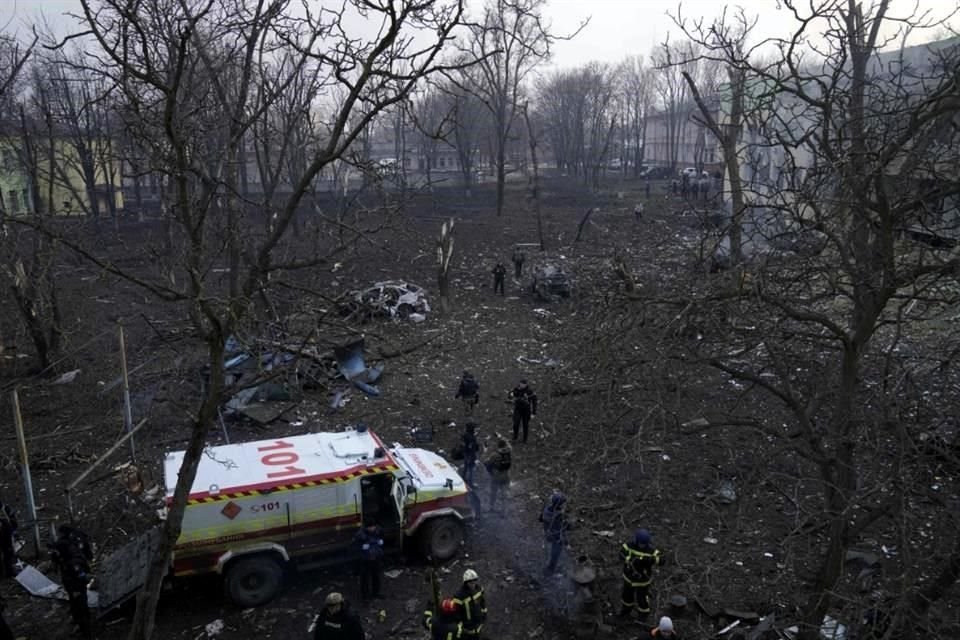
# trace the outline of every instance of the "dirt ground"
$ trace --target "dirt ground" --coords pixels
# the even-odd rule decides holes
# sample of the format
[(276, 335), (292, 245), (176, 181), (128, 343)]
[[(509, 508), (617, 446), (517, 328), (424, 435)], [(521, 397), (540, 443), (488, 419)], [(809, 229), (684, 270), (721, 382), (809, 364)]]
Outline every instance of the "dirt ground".
[[(545, 558), (537, 516), (551, 488), (566, 490), (577, 526), (564, 559), (566, 576), (584, 562), (598, 570), (598, 591), (611, 637), (635, 638), (643, 625), (615, 618), (619, 596), (618, 546), (640, 526), (649, 528), (667, 560), (655, 579), (655, 617), (671, 612), (685, 639), (711, 638), (723, 620), (708, 618), (693, 602), (789, 619), (799, 601), (798, 586), (816, 561), (816, 550), (785, 542), (796, 522), (788, 498), (769, 490), (755, 474), (756, 435), (735, 428), (697, 429), (703, 416), (760, 415), (775, 421), (778, 413), (758, 394), (749, 394), (713, 372), (662, 356), (664, 339), (680, 328), (671, 326), (669, 306), (646, 309), (620, 300), (611, 258), (621, 256), (646, 295), (683, 297), (683, 284), (695, 273), (701, 228), (684, 203), (657, 184), (641, 221), (634, 220), (633, 202), (644, 199), (640, 187), (625, 186), (622, 200), (614, 193), (589, 195), (558, 179), (546, 189), (543, 217), (549, 259), (565, 265), (575, 280), (571, 299), (544, 303), (529, 293), (529, 269), (542, 258), (533, 251), (520, 281), (508, 276), (505, 296), (493, 295), (490, 271), (498, 258), (508, 264), (513, 243), (538, 241), (536, 224), (519, 188), (511, 191), (504, 217), (494, 215), (491, 192), (481, 191), (468, 201), (453, 193), (411, 204), (390, 229), (296, 281), (328, 295), (380, 280), (402, 278), (435, 290), (434, 246), (442, 219), (456, 218), (452, 308), (444, 315), (436, 308), (422, 324), (385, 320), (354, 326), (323, 324), (319, 335), (333, 339), (357, 330), (365, 334), (369, 358), (386, 364), (379, 398), (350, 390), (344, 407), (330, 415), (327, 391), (311, 391), (275, 424), (228, 423), (232, 442), (331, 429), (364, 421), (386, 441), (411, 444), (411, 426), (433, 425), (436, 448), (448, 452), (461, 434), (462, 410), (454, 395), (460, 371), (470, 368), (481, 383), (480, 433), (487, 443), (510, 430), (510, 407), (504, 397), (520, 378), (527, 378), (541, 399), (529, 444), (516, 444), (508, 507), (471, 527), (462, 554), (442, 569), (444, 594), (456, 589), (464, 567), (478, 570), (489, 605), (488, 639), (571, 638), (570, 614), (577, 604), (568, 576), (542, 577)], [(32, 353), (8, 304), (4, 310), (3, 411), (10, 417), (9, 390), (19, 385), (42, 527), (68, 518), (63, 488), (114, 441), (122, 428), (116, 322), (124, 322), (135, 419), (150, 419), (136, 442), (136, 459), (148, 489), (159, 483), (162, 452), (183, 448), (187, 426), (186, 415), (201, 383), (202, 351), (181, 310), (156, 303), (150, 296), (76, 258), (64, 257), (58, 273), (70, 330), (69, 355), (53, 375), (31, 376)], [(303, 638), (327, 591), (337, 589), (353, 601), (371, 638), (424, 637), (418, 618), (430, 591), (418, 560), (396, 557), (386, 568), (400, 573), (384, 579), (385, 600), (360, 604), (357, 580), (345, 568), (292, 574), (282, 596), (260, 609), (240, 610), (227, 603), (216, 580), (181, 581), (161, 599), (157, 638), (210, 638), (205, 625), (222, 620), (218, 638)], [(115, 469), (130, 459), (129, 449), (121, 448), (71, 495), (80, 525), (90, 531), (102, 555), (152, 525), (157, 504), (128, 495)], [(8, 580), (0, 588), (7, 601), (6, 616), (18, 637), (55, 640), (73, 636), (66, 605), (32, 597)], [(0, 455), (2, 498), (26, 512), (11, 427)], [(106, 242), (101, 250), (119, 264), (138, 269), (151, 259), (128, 236)], [(124, 638), (132, 611), (122, 610), (98, 622), (97, 638)], [(302, 294), (285, 298), (285, 311), (317, 312), (331, 303)], [(667, 599), (677, 593), (690, 600), (684, 611), (671, 611)], [(575, 243), (579, 222), (589, 207), (600, 207)], [(161, 233), (146, 222), (136, 233), (153, 243)], [(736, 501), (726, 501), (717, 490), (727, 481), (737, 489)], [(58, 374), (80, 369), (72, 383), (52, 384)], [(33, 532), (20, 531), (29, 556)], [(487, 478), (479, 471), (480, 492), (486, 498)], [(38, 566), (56, 578), (43, 559)], [(223, 441), (215, 428), (210, 441)]]

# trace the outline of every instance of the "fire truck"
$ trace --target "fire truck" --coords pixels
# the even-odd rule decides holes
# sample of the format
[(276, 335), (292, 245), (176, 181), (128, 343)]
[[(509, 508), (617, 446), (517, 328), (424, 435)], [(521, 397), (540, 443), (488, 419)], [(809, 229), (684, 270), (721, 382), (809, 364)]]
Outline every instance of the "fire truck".
[[(440, 456), (428, 450), (398, 446), (386, 447), (372, 431), (361, 427), (333, 433), (316, 433), (206, 448), (188, 499), (180, 536), (174, 548), (171, 571), (173, 577), (215, 573), (222, 576), (226, 595), (240, 607), (258, 606), (271, 600), (281, 589), (286, 567), (308, 568), (355, 559), (352, 538), (365, 522), (374, 521), (383, 528), (386, 552), (414, 549), (439, 562), (455, 556), (462, 544), (465, 524), (474, 517), (468, 488), (455, 469)], [(150, 549), (159, 534), (153, 533), (153, 542), (133, 541), (106, 560), (97, 572), (102, 578), (100, 596), (101, 613), (133, 595), (144, 579)], [(169, 505), (185, 452), (168, 453), (164, 462), (166, 498)]]

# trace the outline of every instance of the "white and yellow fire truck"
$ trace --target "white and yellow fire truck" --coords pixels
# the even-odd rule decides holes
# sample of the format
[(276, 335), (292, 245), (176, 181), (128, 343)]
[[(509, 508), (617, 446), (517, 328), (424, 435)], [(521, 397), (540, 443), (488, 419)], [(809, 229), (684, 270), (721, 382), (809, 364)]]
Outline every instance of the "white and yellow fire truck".
[[(421, 553), (441, 562), (455, 555), (462, 543), (465, 523), (474, 517), (466, 484), (452, 466), (433, 451), (399, 446), (386, 447), (373, 432), (362, 428), (333, 433), (318, 433), (207, 448), (199, 466), (173, 555), (172, 576), (221, 573), (228, 597), (241, 607), (256, 606), (272, 599), (281, 588), (286, 565), (311, 566), (353, 560), (352, 540), (364, 521), (375, 521), (383, 528), (387, 552), (398, 551), (414, 543)], [(184, 451), (167, 454), (164, 465), (167, 502), (171, 501)], [(101, 592), (101, 605), (112, 606), (132, 588), (118, 584), (108, 595)], [(127, 570), (136, 563), (118, 553), (117, 570)]]

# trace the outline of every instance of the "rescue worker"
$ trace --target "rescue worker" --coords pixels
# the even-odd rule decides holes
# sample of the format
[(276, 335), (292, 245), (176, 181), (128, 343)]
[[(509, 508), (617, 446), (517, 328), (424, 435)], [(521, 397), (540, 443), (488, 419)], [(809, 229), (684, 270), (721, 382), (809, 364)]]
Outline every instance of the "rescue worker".
[(454, 399), (462, 399), (464, 406), (465, 415), (470, 415), (479, 401), (479, 384), (470, 371), (464, 370)]
[(457, 607), (453, 599), (448, 598), (441, 600), (439, 612), (436, 616), (430, 607), (423, 613), (423, 626), (430, 631), (432, 640), (457, 640), (463, 638), (463, 627), (457, 618)]
[(644, 211), (644, 207), (643, 203), (637, 203), (634, 208), (634, 213), (636, 222), (640, 222), (642, 218)]
[(384, 552), (384, 541), (381, 527), (374, 520), (370, 520), (365, 523), (363, 528), (357, 532), (354, 538), (354, 542), (360, 554), (359, 570), (361, 586), (361, 598), (366, 601), (372, 598), (382, 598), (381, 589), (382, 563)]
[(501, 262), (497, 262), (492, 272), (494, 277), (494, 293), (496, 294), (498, 289), (502, 297), (504, 294), (504, 286), (506, 270), (504, 266)]
[(480, 445), (477, 439), (476, 434), (477, 424), (472, 421), (468, 421), (465, 426), (465, 431), (462, 437), (461, 448), (462, 446), (464, 464), (463, 477), (466, 484), (472, 487), (474, 478), (474, 471), (480, 450)]
[(316, 616), (314, 623), (314, 640), (364, 640), (365, 636), (360, 619), (345, 603), (342, 594), (332, 591), (325, 599), (325, 607), (321, 613)]
[(485, 462), (485, 466), (491, 478), (490, 499), (490, 504), (489, 511), (494, 511), (498, 496), (501, 491), (506, 492), (510, 482), (510, 469), (512, 465), (512, 451), (510, 446), (504, 438), (499, 438), (497, 442), (497, 451)]
[(680, 636), (676, 632), (671, 618), (663, 615), (660, 619), (657, 627), (651, 629), (650, 634), (651, 638), (662, 638), (672, 640), (679, 640)]
[(67, 592), (71, 616), (83, 638), (92, 638), (92, 626), (87, 597), (87, 589), (92, 580), (89, 563), (92, 559), (93, 555), (88, 536), (80, 530), (67, 525), (59, 525), (57, 532), (57, 538), (51, 549), (51, 556), (58, 566), (64, 589)]
[(14, 640), (14, 636), (4, 617), (3, 612), (5, 608), (5, 602), (2, 596), (0, 596), (0, 640)]
[(14, 509), (5, 503), (0, 502), (0, 564), (3, 577), (14, 577), (17, 573), (17, 560), (14, 547), (14, 536), (18, 526)]
[(548, 563), (544, 570), (544, 575), (550, 575), (556, 572), (558, 563), (563, 549), (568, 544), (568, 531), (572, 528), (565, 514), (566, 497), (558, 490), (554, 490), (547, 504), (542, 511), (539, 519), (543, 526), (544, 536), (549, 556)]
[(457, 610), (463, 631), (463, 636), (470, 639), (479, 640), (482, 628), (487, 616), (487, 610), (483, 590), (479, 583), (478, 573), (472, 569), (466, 569), (463, 574), (461, 587), (454, 596), (453, 600)]
[(520, 279), (522, 275), (522, 271), (523, 265), (525, 261), (525, 254), (519, 247), (515, 247), (512, 257), (512, 261), (514, 265), (515, 269), (515, 278)]
[(651, 189), (650, 180), (648, 176), (645, 181), (644, 192), (645, 190), (645, 196), (648, 200), (650, 197)]
[(537, 396), (529, 386), (525, 379), (521, 379), (516, 387), (508, 393), (508, 397), (513, 400), (513, 441), (517, 441), (521, 424), (523, 429), (523, 437), (522, 442), (526, 444), (528, 437), (530, 418), (536, 415), (537, 407)]
[(620, 554), (623, 564), (623, 583), (621, 599), (621, 616), (627, 616), (635, 611), (642, 620), (650, 613), (650, 587), (653, 575), (653, 568), (661, 563), (660, 551), (653, 547), (651, 535), (647, 529), (642, 528), (637, 530), (632, 541), (625, 542), (621, 547)]

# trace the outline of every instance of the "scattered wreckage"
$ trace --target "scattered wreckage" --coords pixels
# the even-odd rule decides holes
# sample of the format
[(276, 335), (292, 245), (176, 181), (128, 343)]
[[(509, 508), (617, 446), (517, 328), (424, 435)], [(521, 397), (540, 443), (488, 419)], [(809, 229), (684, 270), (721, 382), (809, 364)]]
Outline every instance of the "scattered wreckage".
[(431, 310), (425, 289), (415, 284), (404, 281), (385, 281), (375, 283), (366, 289), (348, 291), (338, 301), (341, 312), (345, 317), (367, 321), (374, 318), (407, 319), (414, 321), (422, 321), (427, 313)]
[(572, 284), (570, 278), (561, 265), (553, 263), (548, 263), (534, 267), (531, 285), (531, 291), (537, 298), (547, 301), (559, 298), (569, 298), (572, 292)]

